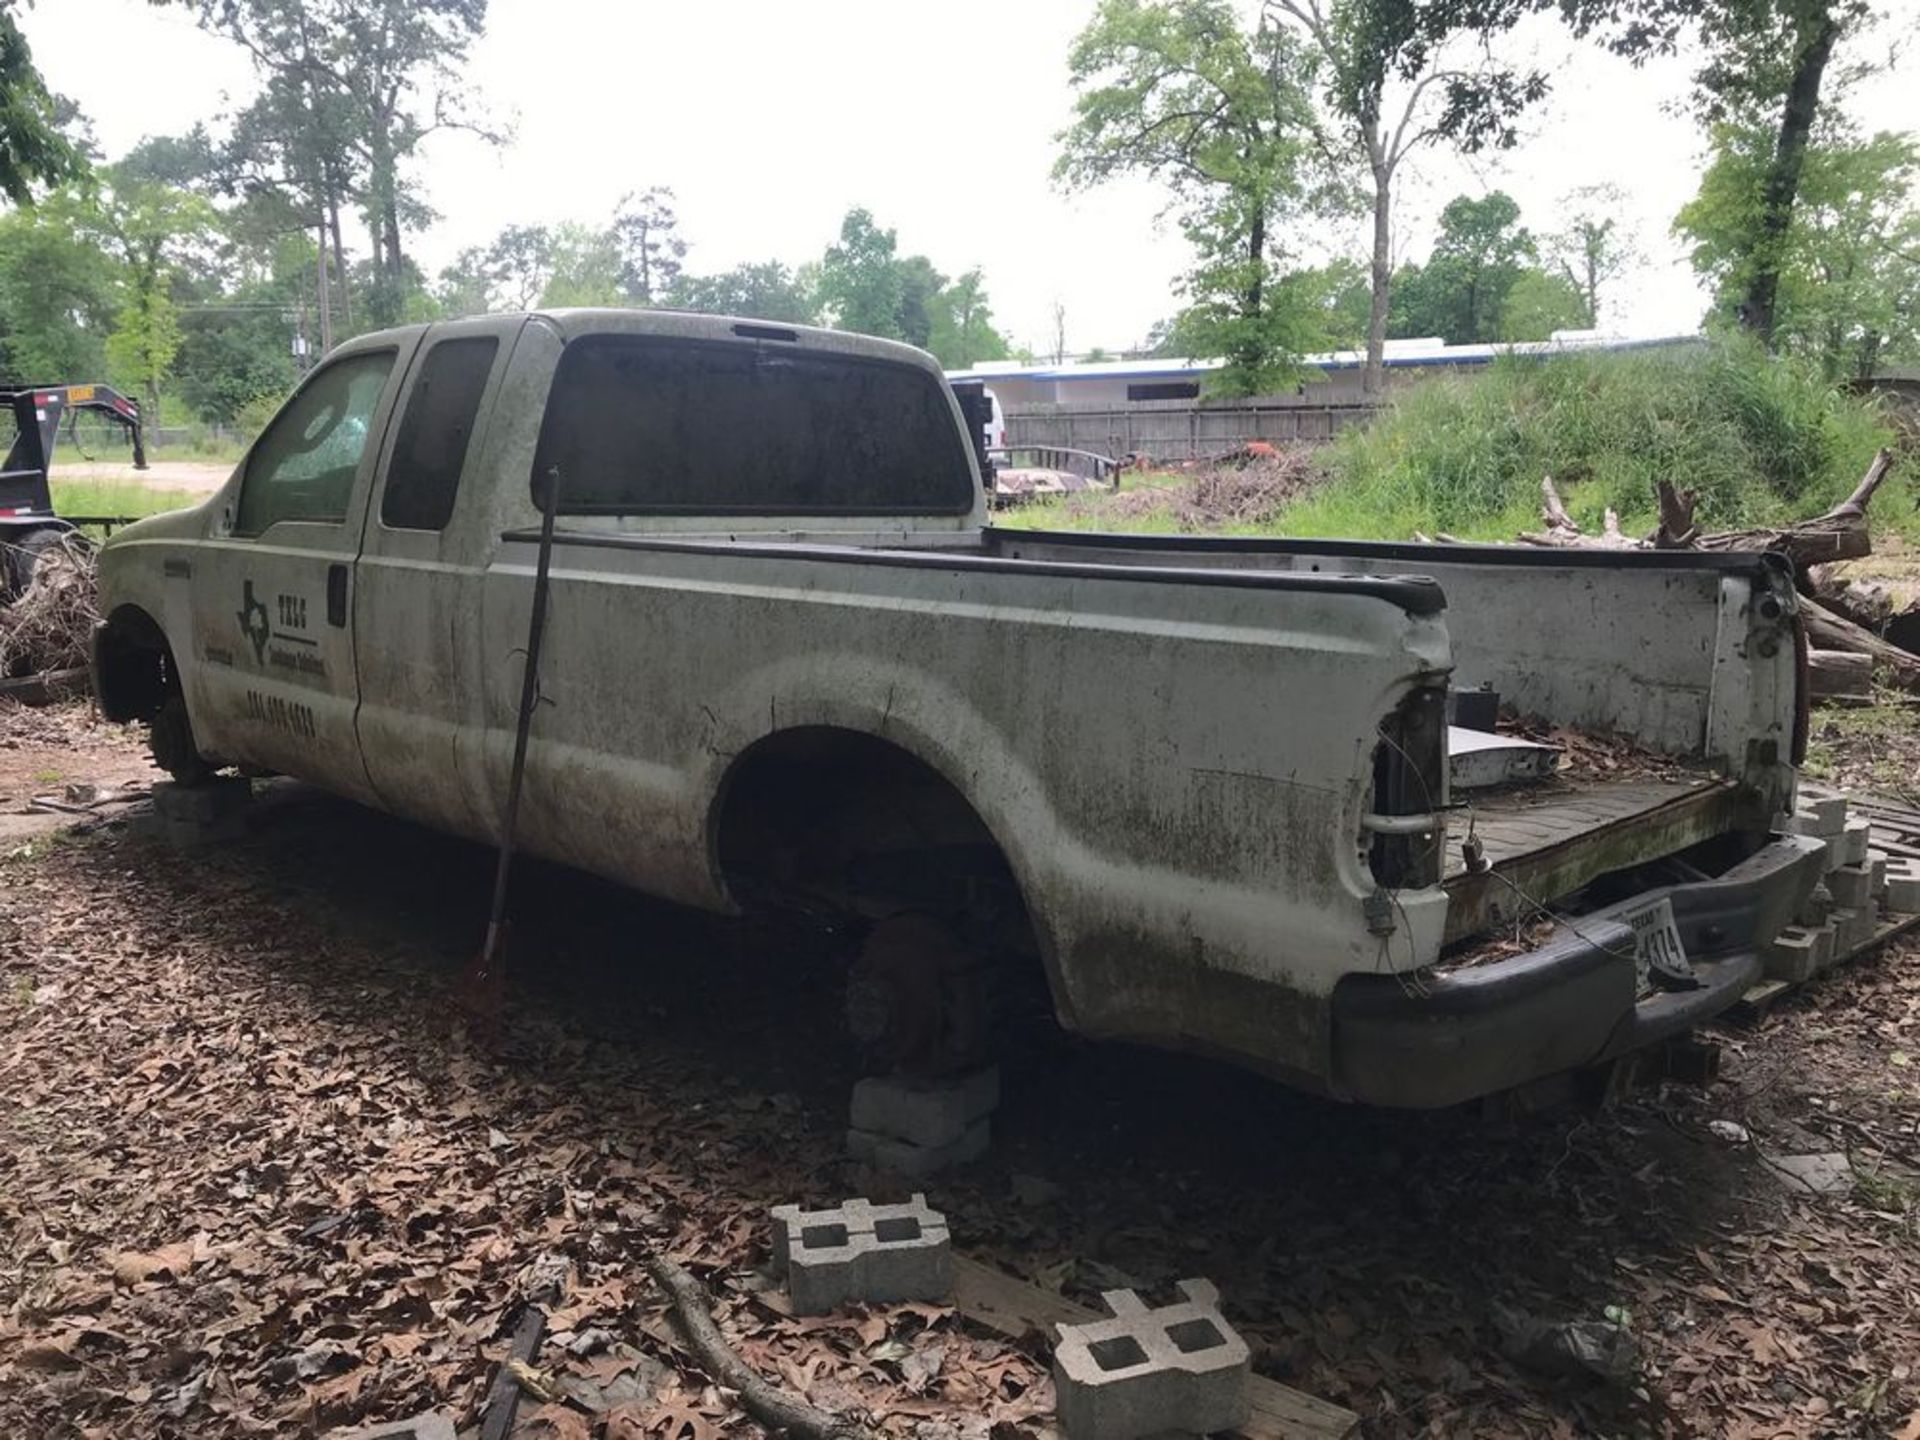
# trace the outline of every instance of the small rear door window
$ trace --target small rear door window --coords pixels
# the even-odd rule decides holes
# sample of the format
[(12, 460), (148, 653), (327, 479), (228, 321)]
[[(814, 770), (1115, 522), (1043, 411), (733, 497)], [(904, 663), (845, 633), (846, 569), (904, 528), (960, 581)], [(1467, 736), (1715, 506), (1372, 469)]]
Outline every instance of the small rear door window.
[(443, 340), (430, 348), (409, 398), (390, 465), (381, 508), (381, 521), (390, 528), (441, 530), (452, 515), (457, 490), (481, 400), (499, 346), (495, 337), (471, 337)]
[(564, 513), (960, 514), (972, 507), (974, 490), (965, 444), (940, 377), (912, 365), (777, 346), (623, 336), (588, 336), (569, 344), (559, 362), (544, 416), (534, 467), (536, 477), (558, 466)]

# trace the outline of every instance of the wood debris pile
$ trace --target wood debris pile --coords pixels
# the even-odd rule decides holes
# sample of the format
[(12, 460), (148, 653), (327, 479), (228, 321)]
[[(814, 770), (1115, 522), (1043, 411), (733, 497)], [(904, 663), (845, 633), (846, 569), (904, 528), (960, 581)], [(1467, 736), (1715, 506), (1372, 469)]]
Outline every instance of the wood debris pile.
[(71, 533), (40, 553), (28, 586), (10, 605), (0, 605), (0, 678), (85, 667), (88, 662), (93, 627), (97, 620), (95, 559), (89, 545)]
[[(1601, 535), (1586, 534), (1568, 512), (1551, 476), (1542, 477), (1544, 530), (1520, 534), (1520, 542), (1543, 547), (1634, 550), (1770, 551), (1786, 557), (1805, 602), (1800, 611), (1814, 651), (1864, 655), (1897, 686), (1920, 692), (1920, 655), (1891, 642), (1862, 622), (1871, 612), (1873, 602), (1855, 597), (1850, 586), (1835, 581), (1822, 567), (1872, 554), (1872, 542), (1866, 514), (1874, 496), (1894, 468), (1893, 452), (1882, 448), (1849, 498), (1822, 515), (1790, 526), (1703, 533), (1694, 520), (1699, 496), (1664, 479), (1658, 484), (1659, 523), (1653, 535), (1637, 538), (1623, 533), (1616, 512), (1607, 509)], [(1835, 689), (1840, 693), (1867, 693), (1869, 685)]]
[(1174, 486), (1126, 488), (1100, 502), (1100, 514), (1124, 519), (1170, 513), (1181, 531), (1192, 533), (1268, 522), (1321, 478), (1309, 450), (1278, 450), (1263, 443), (1255, 453), (1237, 452), (1228, 458), (1183, 466), (1184, 478)]

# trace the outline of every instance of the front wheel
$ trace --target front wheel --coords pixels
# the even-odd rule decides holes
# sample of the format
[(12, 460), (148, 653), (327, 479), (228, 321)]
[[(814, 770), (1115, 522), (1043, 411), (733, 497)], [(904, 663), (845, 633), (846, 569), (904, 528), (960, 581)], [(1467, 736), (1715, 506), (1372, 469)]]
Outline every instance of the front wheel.
[(216, 768), (198, 753), (184, 696), (176, 691), (165, 698), (150, 722), (149, 743), (154, 763), (181, 785), (202, 784), (214, 775)]

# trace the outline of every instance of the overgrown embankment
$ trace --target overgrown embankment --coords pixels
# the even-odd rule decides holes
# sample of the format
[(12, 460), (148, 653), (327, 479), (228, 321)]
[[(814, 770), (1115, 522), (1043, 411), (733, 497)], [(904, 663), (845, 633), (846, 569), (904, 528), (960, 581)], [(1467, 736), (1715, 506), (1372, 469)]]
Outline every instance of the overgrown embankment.
[[(1839, 392), (1810, 370), (1792, 361), (1767, 357), (1745, 342), (1727, 340), (1671, 349), (1502, 360), (1476, 374), (1428, 380), (1406, 390), (1372, 424), (1347, 431), (1311, 458), (1315, 476), (1266, 514), (1209, 524), (1185, 493), (1210, 482), (1205, 474), (1163, 482), (1148, 501), (1127, 496), (1075, 500), (1035, 512), (1025, 523), (1125, 529), (1221, 529), (1297, 535), (1406, 539), (1418, 533), (1501, 540), (1539, 527), (1542, 476), (1552, 475), (1577, 522), (1597, 533), (1606, 509), (1615, 509), (1627, 533), (1648, 533), (1656, 520), (1656, 482), (1665, 477), (1700, 494), (1698, 521), (1706, 529), (1778, 524), (1818, 514), (1847, 496), (1880, 446), (1894, 443), (1893, 432), (1871, 402)], [(1874, 506), (1874, 525), (1920, 538), (1909, 459)]]

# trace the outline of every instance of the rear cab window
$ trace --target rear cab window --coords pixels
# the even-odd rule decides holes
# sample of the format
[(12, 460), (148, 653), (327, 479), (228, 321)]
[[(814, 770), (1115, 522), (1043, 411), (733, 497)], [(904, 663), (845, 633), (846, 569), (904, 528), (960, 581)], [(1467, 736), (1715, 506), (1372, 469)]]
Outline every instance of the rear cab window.
[(945, 385), (931, 372), (887, 359), (768, 345), (646, 336), (598, 335), (573, 340), (562, 354), (549, 395), (535, 456), (533, 477), (558, 468), (562, 514), (793, 514), (952, 515), (968, 513), (975, 499), (966, 441), (955, 424)]
[(500, 345), (494, 336), (443, 339), (428, 351), (406, 406), (387, 474), (380, 512), (381, 523), (390, 528), (438, 531), (450, 520), (481, 400)]

